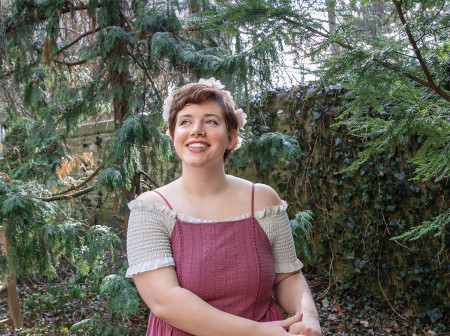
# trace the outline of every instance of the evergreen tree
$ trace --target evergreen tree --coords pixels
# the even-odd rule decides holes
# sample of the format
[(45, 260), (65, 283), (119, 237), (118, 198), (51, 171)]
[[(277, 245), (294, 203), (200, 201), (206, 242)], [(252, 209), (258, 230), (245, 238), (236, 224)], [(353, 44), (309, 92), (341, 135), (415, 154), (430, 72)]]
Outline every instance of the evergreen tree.
[[(242, 51), (233, 34), (215, 31), (220, 22), (206, 29), (196, 21), (205, 10), (215, 10), (208, 1), (188, 1), (182, 4), (175, 0), (161, 1), (90, 0), (82, 1), (52, 0), (46, 1), (21, 0), (1, 3), (0, 83), (1, 120), (7, 128), (6, 138), (2, 143), (4, 158), (0, 163), (0, 222), (7, 225), (6, 232), (10, 242), (9, 257), (1, 256), (0, 273), (5, 274), (12, 266), (19, 270), (18, 275), (33, 272), (53, 276), (62, 257), (80, 273), (100, 279), (105, 270), (98, 266), (107, 263), (115, 248), (122, 245), (112, 228), (96, 225), (74, 210), (69, 201), (93, 193), (114, 195), (123, 211), (132, 194), (140, 193), (141, 183), (157, 185), (150, 177), (156, 175), (160, 161), (173, 157), (161, 118), (162, 102), (168, 91), (192, 79), (214, 75), (224, 81), (242, 102), (249, 90), (249, 78), (260, 72), (261, 82), (250, 81), (250, 85), (269, 83), (270, 75), (267, 66), (276, 55), (274, 45), (266, 44)], [(61, 180), (56, 172), (69, 168), (74, 160), (66, 145), (83, 123), (96, 121), (113, 116), (116, 129), (113, 139), (105, 150), (100, 165), (89, 169), (90, 173), (79, 179), (67, 178)], [(121, 319), (137, 309), (137, 293), (130, 281), (123, 279), (124, 269), (103, 279), (101, 291), (108, 296), (111, 316)], [(73, 327), (95, 334), (123, 333), (125, 329), (115, 322), (101, 327), (102, 320), (94, 317)]]
[[(415, 179), (440, 181), (450, 176), (450, 67), (449, 22), (450, 3), (444, 0), (428, 1), (393, 0), (389, 1), (272, 1), (253, 0), (242, 2), (221, 3), (220, 9), (204, 18), (205, 24), (225, 22), (221, 29), (235, 34), (246, 35), (247, 48), (264, 43), (280, 43), (293, 54), (299, 68), (307, 71), (305, 64), (312, 62), (314, 66), (309, 68), (319, 79), (315, 84), (318, 91), (325, 85), (340, 85), (346, 89), (346, 98), (353, 103), (341, 110), (342, 123), (337, 124), (348, 128), (349, 136), (362, 137), (366, 142), (366, 148), (360, 155), (345, 171), (355, 170), (370, 157), (385, 153), (392, 157), (406, 147), (414, 145), (418, 148), (412, 160), (416, 166)], [(442, 214), (405, 233), (402, 238), (416, 239), (432, 231), (445, 242), (446, 227), (450, 222), (450, 208), (442, 208)]]

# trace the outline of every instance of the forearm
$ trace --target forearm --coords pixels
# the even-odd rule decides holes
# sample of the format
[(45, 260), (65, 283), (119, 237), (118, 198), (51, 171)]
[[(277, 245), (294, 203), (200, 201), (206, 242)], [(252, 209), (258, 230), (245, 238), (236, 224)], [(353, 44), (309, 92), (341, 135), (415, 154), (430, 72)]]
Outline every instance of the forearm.
[(303, 313), (303, 315), (318, 318), (318, 313), (310, 290), (305, 278), (301, 272), (294, 273), (281, 280), (274, 289), (274, 294), (277, 301), (289, 315), (293, 315), (299, 312)]
[(283, 335), (284, 330), (281, 327), (277, 334), (272, 332), (271, 326), (246, 319), (227, 313), (215, 308), (190, 291), (179, 286), (176, 274), (172, 266), (153, 271), (145, 272), (134, 276), (134, 280), (137, 288), (140, 294), (154, 315), (177, 328), (198, 336), (227, 336), (231, 335), (240, 336), (255, 335), (262, 336)]
[(256, 335), (255, 331), (259, 328), (259, 323), (220, 311), (207, 303), (191, 292), (181, 287), (175, 287), (166, 295), (167, 300), (153, 311), (154, 314), (171, 325), (177, 328), (199, 336), (209, 336), (213, 335), (222, 336), (236, 335), (237, 336)]

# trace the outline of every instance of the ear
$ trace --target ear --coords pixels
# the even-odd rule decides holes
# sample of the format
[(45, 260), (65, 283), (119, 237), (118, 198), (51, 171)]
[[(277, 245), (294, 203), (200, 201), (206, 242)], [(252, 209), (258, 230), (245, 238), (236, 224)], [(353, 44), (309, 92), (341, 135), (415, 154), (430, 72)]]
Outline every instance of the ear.
[(228, 142), (227, 149), (231, 150), (232, 149), (236, 146), (238, 139), (238, 134), (237, 130), (233, 130), (228, 133)]

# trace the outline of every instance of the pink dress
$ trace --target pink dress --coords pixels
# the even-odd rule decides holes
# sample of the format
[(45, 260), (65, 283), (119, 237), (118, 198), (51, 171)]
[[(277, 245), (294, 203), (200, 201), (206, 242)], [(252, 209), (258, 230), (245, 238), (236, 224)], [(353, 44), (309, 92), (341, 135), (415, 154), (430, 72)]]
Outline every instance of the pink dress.
[[(275, 275), (274, 261), (269, 240), (254, 215), (254, 184), (252, 188), (251, 217), (233, 221), (201, 223), (183, 221), (177, 218), (171, 237), (172, 252), (175, 262), (175, 266), (180, 286), (191, 291), (214, 307), (229, 313), (256, 321), (264, 322), (284, 319), (281, 309), (271, 296)], [(190, 334), (174, 327), (150, 313), (148, 328), (146, 336), (186, 336)], [(171, 209), (171, 205), (162, 195), (158, 193)]]

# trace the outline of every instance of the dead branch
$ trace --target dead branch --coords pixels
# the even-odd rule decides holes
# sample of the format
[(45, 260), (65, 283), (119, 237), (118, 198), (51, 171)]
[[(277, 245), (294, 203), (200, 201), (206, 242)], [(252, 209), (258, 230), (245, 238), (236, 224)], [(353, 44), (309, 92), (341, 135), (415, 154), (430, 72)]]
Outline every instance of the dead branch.
[(145, 172), (141, 170), (140, 169), (139, 174), (145, 175), (144, 176), (152, 182), (150, 183), (152, 183), (157, 187), (159, 188), (161, 186), (149, 176), (151, 175), (149, 175)]
[(69, 43), (64, 46), (57, 51), (56, 54), (58, 54), (74, 45), (75, 44), (83, 38), (96, 32), (100, 31), (103, 28), (98, 27), (93, 31), (91, 30), (84, 33), (78, 36), (76, 39)]
[(72, 62), (62, 61), (55, 59), (54, 61), (55, 63), (64, 65), (69, 67), (74, 66), (81, 65), (88, 62), (90, 61), (86, 59), (83, 60), (77, 61)]
[(66, 195), (60, 195), (48, 197), (38, 197), (32, 196), (32, 198), (35, 198), (45, 202), (50, 202), (55, 201), (72, 199), (83, 195), (88, 193), (94, 190), (94, 186), (93, 186), (86, 188), (72, 194)]
[(96, 176), (101, 171), (102, 167), (103, 166), (99, 166), (90, 176), (86, 178), (83, 182), (76, 186), (74, 186), (61, 192), (52, 195), (52, 197), (53, 197), (65, 194), (71, 191), (77, 190), (86, 184)]

